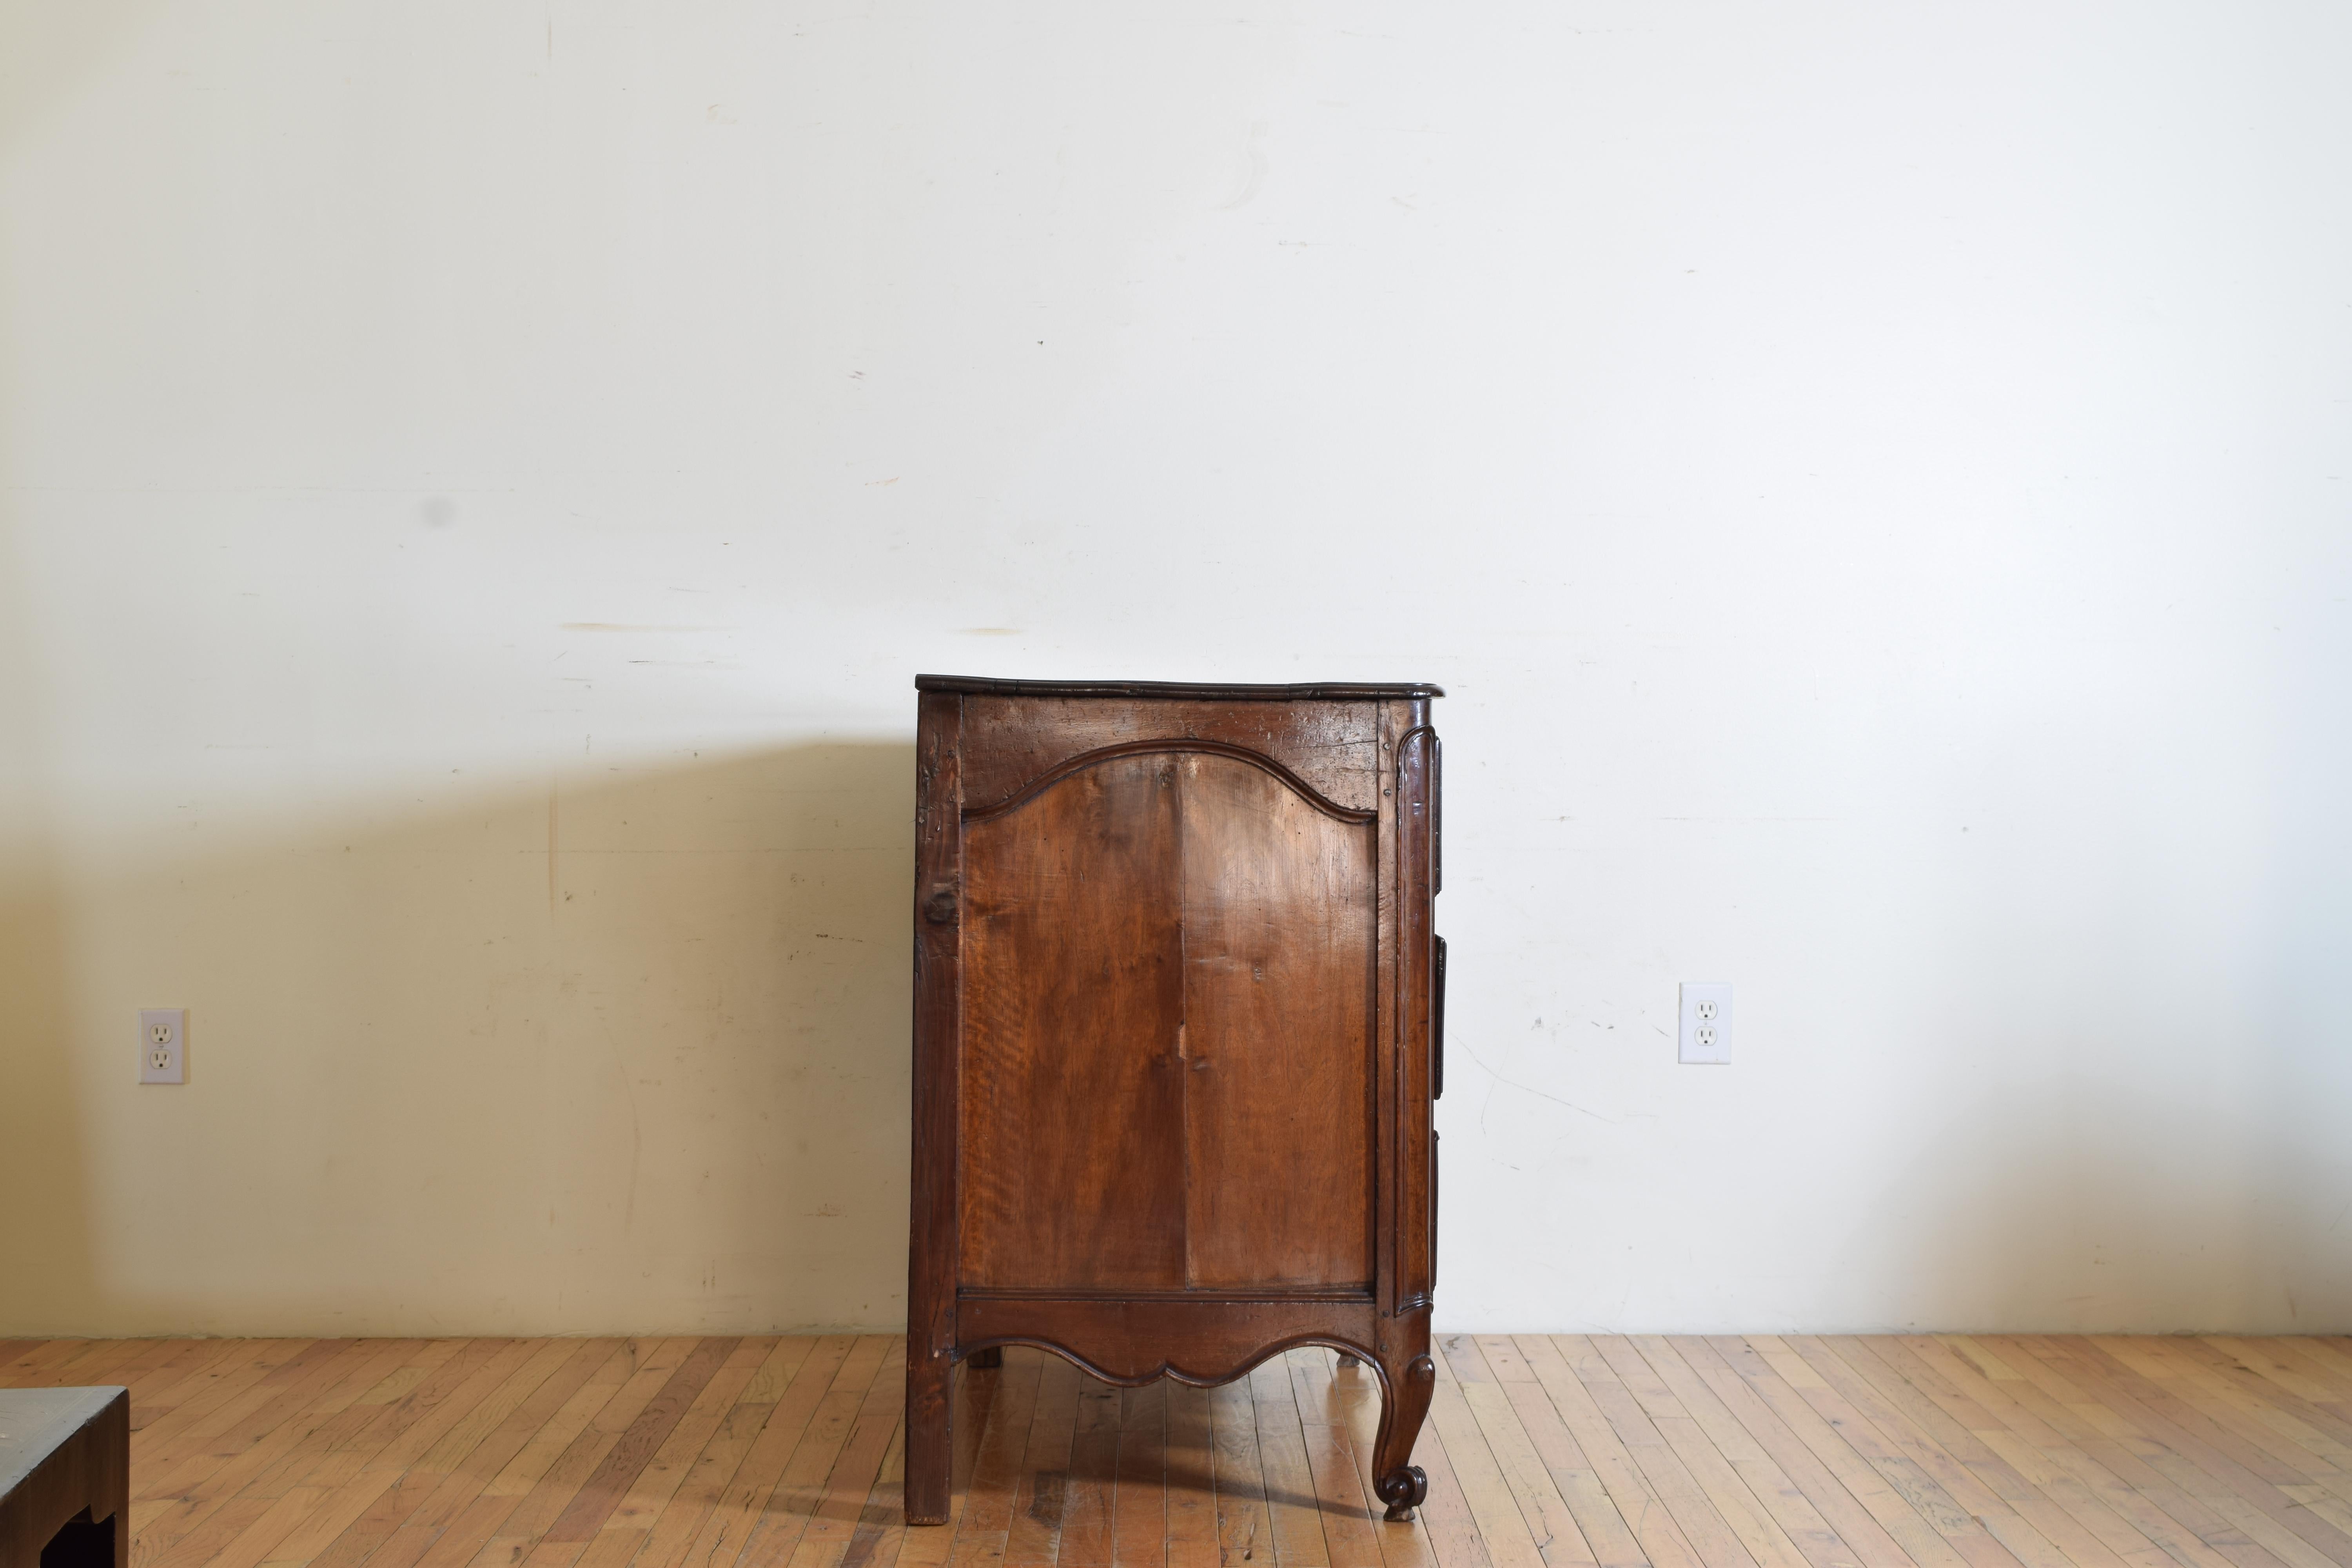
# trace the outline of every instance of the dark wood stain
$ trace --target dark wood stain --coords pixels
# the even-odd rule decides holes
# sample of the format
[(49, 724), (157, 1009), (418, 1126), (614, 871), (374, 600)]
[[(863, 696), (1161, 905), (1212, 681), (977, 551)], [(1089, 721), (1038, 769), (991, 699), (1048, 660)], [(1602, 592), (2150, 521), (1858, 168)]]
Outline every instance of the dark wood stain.
[(1179, 1288), (1183, 1282), (1183, 1172), (1178, 758), (1120, 755), (1073, 776), (1010, 814), (965, 829), (961, 1283), (984, 1287)]
[[(1224, 1384), (1286, 1348), (1320, 1343), (1364, 1360), (1383, 1394), (1374, 1477), (1393, 1518), (1408, 1515), (1427, 1484), (1409, 1459), (1434, 1384), (1427, 1337), (1434, 1250), (1430, 1097), (1434, 1089), (1436, 776), (1428, 687), (1171, 688), (1129, 682), (1053, 684), (924, 677), (919, 711), (914, 1197), (910, 1243), (905, 1510), (911, 1523), (945, 1520), (953, 1458), (948, 1375), (956, 1362), (1014, 1342), (1048, 1348), (1108, 1384)], [(1090, 1386), (1052, 1503), (1061, 1561), (1083, 1564), (1109, 1551), (1108, 1488), (1133, 1464), (1167, 1468), (1165, 1407), (1156, 1447), (1097, 1452), (1097, 1393)]]
[(1217, 756), (1184, 759), (1182, 1048), (1185, 1087), (1187, 1285), (1192, 1287), (1370, 1286), (1370, 1091), (1374, 1058), (1366, 982), (1377, 966), (1375, 837), (1371, 825), (1335, 822), (1261, 772)]
[(1380, 800), (1378, 746), (1368, 719), (1373, 704), (1099, 698), (1096, 699), (978, 697), (962, 698), (961, 720), (967, 737), (963, 806), (982, 811), (1004, 800), (1064, 761), (1092, 752), (1151, 741), (1204, 741), (1253, 752), (1299, 777), (1322, 795), (1347, 810), (1375, 811)]

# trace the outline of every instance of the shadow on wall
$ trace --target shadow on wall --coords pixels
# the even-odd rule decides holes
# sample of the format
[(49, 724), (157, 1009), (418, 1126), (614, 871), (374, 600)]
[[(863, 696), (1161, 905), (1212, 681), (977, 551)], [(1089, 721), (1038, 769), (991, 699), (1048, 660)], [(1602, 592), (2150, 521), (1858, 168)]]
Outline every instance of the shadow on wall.
[[(156, 876), (62, 880), (7, 896), (8, 1040), (0, 1081), (16, 1229), (0, 1332), (394, 1334), (770, 1331), (902, 1322), (908, 1150), (911, 743), (814, 743), (684, 765), (612, 768), (596, 780), (312, 826), (173, 862)], [(188, 1084), (137, 1086), (131, 1020), (138, 1005), (190, 1007)]]
[(24, 581), (17, 568), (5, 500), (0, 497), (0, 1335), (20, 1317), (16, 1298), (30, 1289), (52, 1290), (63, 1299), (87, 1299), (94, 1278), (86, 1194), (79, 1175), (85, 1166), (79, 1099), (66, 1039), (67, 1017), (64, 895), (48, 829), (43, 762), (38, 744), (43, 726)]
[(0, 1334), (10, 1333), (23, 1314), (15, 1298), (28, 1291), (87, 1300), (93, 1288), (90, 1226), (80, 1173), (86, 1164), (77, 1089), (66, 1040), (62, 900), (57, 883), (41, 859), (30, 858), (7, 868), (0, 884)]

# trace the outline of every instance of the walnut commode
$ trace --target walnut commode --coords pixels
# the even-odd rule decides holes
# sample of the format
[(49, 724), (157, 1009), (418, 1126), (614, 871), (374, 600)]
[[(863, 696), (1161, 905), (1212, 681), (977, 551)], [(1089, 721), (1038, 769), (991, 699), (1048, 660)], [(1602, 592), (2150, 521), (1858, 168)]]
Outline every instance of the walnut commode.
[(1286, 1348), (1326, 1345), (1368, 1363), (1383, 1390), (1374, 1474), (1390, 1519), (1408, 1518), (1427, 1483), (1410, 1458), (1434, 1386), (1428, 1336), (1436, 1250), (1434, 1097), (1442, 1090), (1444, 945), (1432, 928), (1440, 874), (1439, 752), (1428, 685), (1200, 686), (1013, 681), (919, 676), (913, 1162), (905, 1499), (910, 1523), (944, 1523), (950, 1489), (950, 1379), (954, 1361), (1020, 1343), (1053, 1351), (1108, 1383), (1223, 1384)]

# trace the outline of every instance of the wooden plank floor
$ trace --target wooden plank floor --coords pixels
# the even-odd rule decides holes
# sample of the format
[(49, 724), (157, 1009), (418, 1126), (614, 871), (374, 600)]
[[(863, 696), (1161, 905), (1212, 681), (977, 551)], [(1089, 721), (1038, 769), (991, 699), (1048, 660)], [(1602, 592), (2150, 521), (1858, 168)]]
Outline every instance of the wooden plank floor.
[(1415, 1523), (1390, 1526), (1368, 1499), (1377, 1397), (1368, 1373), (1319, 1351), (1293, 1352), (1224, 1389), (1114, 1389), (1032, 1351), (961, 1378), (953, 1524), (908, 1531), (899, 1521), (903, 1344), (894, 1337), (508, 1341), (0, 1341), (0, 1386), (122, 1383), (133, 1390), (133, 1564), (142, 1568), (2352, 1568), (2352, 1339), (1946, 1337), (1444, 1337), (1433, 1413), (1415, 1457), (1430, 1474), (1430, 1498)]

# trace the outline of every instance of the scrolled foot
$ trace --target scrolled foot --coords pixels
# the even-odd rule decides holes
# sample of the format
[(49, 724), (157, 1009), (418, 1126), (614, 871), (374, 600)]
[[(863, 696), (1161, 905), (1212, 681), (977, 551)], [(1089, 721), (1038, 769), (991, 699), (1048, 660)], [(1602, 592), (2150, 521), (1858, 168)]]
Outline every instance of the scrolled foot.
[(1427, 1476), (1420, 1466), (1408, 1465), (1381, 1477), (1376, 1486), (1377, 1494), (1387, 1506), (1385, 1517), (1388, 1521), (1409, 1521), (1413, 1518), (1413, 1509), (1425, 1500), (1427, 1493)]

